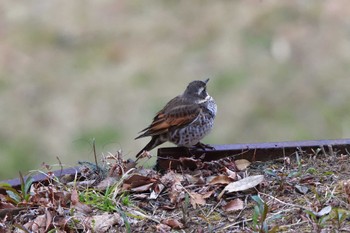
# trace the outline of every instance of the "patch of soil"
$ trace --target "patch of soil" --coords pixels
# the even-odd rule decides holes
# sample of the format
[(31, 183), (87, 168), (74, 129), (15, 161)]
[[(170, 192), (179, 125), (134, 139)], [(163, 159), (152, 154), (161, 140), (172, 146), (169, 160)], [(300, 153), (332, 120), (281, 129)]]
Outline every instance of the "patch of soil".
[(0, 211), (0, 232), (47, 232), (53, 230), (57, 232), (261, 232), (350, 232), (350, 226), (350, 176), (349, 155), (336, 153), (326, 154), (320, 150), (308, 155), (300, 150), (287, 157), (273, 161), (252, 163), (243, 159), (234, 161), (231, 157), (210, 162), (186, 158), (197, 164), (197, 170), (168, 171), (161, 173), (123, 160), (120, 153), (103, 158), (103, 166), (100, 168), (87, 163), (81, 168), (82, 176), (62, 179), (50, 177), (48, 185), (38, 183), (32, 184), (27, 180), (28, 191), (23, 184), (22, 191), (13, 190), (2, 183), (1, 187), (7, 191), (6, 195), (1, 194)]

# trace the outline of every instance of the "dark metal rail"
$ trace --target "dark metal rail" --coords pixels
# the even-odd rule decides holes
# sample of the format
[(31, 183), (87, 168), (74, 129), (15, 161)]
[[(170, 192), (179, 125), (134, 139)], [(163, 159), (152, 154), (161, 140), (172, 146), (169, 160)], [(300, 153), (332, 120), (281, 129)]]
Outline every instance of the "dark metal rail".
[[(181, 164), (179, 157), (188, 157), (201, 158), (205, 161), (212, 161), (227, 157), (233, 157), (236, 159), (244, 158), (250, 161), (265, 161), (291, 155), (298, 151), (303, 151), (307, 153), (311, 153), (319, 148), (327, 153), (331, 153), (335, 152), (339, 153), (348, 154), (350, 150), (350, 139), (339, 139), (335, 140), (324, 140), (302, 141), (277, 142), (267, 143), (239, 144), (217, 145), (213, 145), (214, 149), (207, 150), (195, 149), (188, 149), (181, 147), (158, 148), (157, 164), (156, 169), (165, 170), (169, 168), (175, 168)], [(56, 177), (60, 177), (64, 175), (75, 175), (80, 170), (77, 168), (69, 168), (67, 169), (59, 170), (53, 172)], [(21, 184), (19, 179), (13, 179), (11, 180), (5, 180), (0, 183), (7, 183), (18, 190)], [(42, 182), (44, 183), (48, 181), (48, 177), (43, 174), (38, 174), (33, 177), (35, 182)], [(0, 193), (4, 193), (6, 191), (0, 188)]]
[[(77, 167), (72, 167), (74, 168), (70, 168), (54, 171), (52, 172), (54, 177), (61, 177), (67, 175), (72, 175), (79, 174), (79, 168)], [(19, 178), (15, 178), (17, 179), (12, 179), (1, 181), (0, 183), (6, 183), (10, 185), (14, 188), (18, 190), (19, 190), (21, 186), (21, 182)], [(32, 177), (35, 183), (39, 182), (46, 183), (48, 182), (49, 178), (47, 175), (39, 173), (33, 176)], [(5, 194), (5, 190), (0, 188), (0, 193)], [(25, 181), (28, 177), (29, 176), (24, 176)]]
[(250, 161), (265, 161), (292, 155), (299, 150), (307, 153), (311, 153), (319, 148), (326, 153), (338, 152), (339, 153), (348, 153), (350, 150), (350, 139), (339, 139), (335, 140), (320, 140), (298, 141), (276, 142), (245, 144), (211, 145), (215, 148), (203, 150), (199, 149), (187, 149), (182, 147), (160, 148), (158, 149), (157, 164), (157, 168), (163, 170), (170, 168), (175, 168), (182, 164), (179, 160), (180, 157), (187, 157), (202, 158), (203, 161), (212, 161), (227, 157), (233, 157), (236, 159), (244, 158)]

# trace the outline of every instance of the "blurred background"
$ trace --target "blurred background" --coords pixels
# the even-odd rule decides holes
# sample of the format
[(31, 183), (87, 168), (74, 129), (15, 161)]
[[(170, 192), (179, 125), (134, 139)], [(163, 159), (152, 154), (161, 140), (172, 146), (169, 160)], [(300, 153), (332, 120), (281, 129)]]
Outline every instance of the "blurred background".
[(350, 0), (305, 1), (254, 0), (240, 1), (174, 1), (78, 0), (72, 1), (53, 0), (9, 1), (0, 2), (0, 179), (17, 177), (19, 169), (24, 172), (40, 168), (42, 163), (58, 164), (57, 156), (65, 165), (74, 166), (79, 161), (93, 161), (92, 138), (96, 138), (97, 152), (107, 154), (121, 150), (126, 157), (132, 157), (148, 142), (148, 138), (133, 141), (138, 132), (150, 123), (154, 115), (168, 100), (183, 92), (189, 81), (211, 77), (208, 90), (219, 106), (214, 130), (203, 142), (215, 144), (342, 138), (350, 137), (350, 76)]

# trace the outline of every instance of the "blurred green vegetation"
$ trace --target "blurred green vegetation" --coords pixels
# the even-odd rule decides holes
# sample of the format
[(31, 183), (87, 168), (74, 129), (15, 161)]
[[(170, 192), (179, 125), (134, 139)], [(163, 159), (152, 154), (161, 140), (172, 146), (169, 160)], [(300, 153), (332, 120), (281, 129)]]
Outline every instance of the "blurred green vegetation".
[(0, 19), (0, 140), (1, 179), (17, 176), (19, 170), (24, 171), (39, 168), (41, 163), (57, 163), (57, 155), (66, 165), (75, 165), (78, 160), (93, 160), (91, 140), (96, 139), (98, 153), (113, 153), (120, 148), (127, 157), (132, 157), (147, 143), (148, 139), (134, 140), (138, 132), (149, 124), (154, 115), (168, 100), (181, 93), (190, 81), (212, 77), (207, 90), (217, 100), (218, 112), (215, 128), (204, 142), (216, 144), (268, 141), (344, 138), (350, 135), (349, 80), (350, 39), (348, 17), (350, 10), (350, 2), (344, 0), (334, 1), (254, 1), (157, 1), (153, 2), (133, 1), (57, 1), (38, 0), (27, 2), (4, 1), (0, 3), (1, 14)]

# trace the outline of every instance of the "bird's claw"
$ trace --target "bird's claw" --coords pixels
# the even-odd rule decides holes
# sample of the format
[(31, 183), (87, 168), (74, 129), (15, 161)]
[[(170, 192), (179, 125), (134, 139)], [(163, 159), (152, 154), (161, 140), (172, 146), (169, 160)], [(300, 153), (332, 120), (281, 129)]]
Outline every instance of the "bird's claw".
[(214, 147), (209, 145), (210, 144), (206, 144), (199, 142), (193, 146), (197, 147), (195, 148), (199, 148), (203, 150), (210, 149), (211, 150), (215, 150), (215, 148)]

